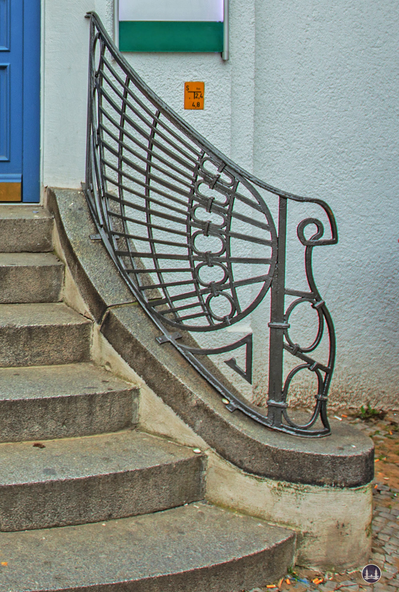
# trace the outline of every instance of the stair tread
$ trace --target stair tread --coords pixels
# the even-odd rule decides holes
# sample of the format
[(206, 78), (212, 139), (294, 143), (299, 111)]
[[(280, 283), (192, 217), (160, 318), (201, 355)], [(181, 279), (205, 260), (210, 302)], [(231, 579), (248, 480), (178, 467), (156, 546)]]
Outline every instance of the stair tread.
[(149, 434), (137, 431), (128, 430), (123, 432), (67, 439), (47, 440), (42, 444), (43, 448), (36, 447), (32, 442), (14, 443), (0, 443), (0, 465), (2, 469), (0, 476), (0, 487), (79, 479), (139, 470), (168, 463), (174, 463), (199, 456), (190, 449)]
[(61, 302), (61, 303), (0, 304), (0, 328), (11, 327), (40, 326), (76, 325), (92, 323), (92, 322)]
[(49, 366), (12, 367), (0, 368), (0, 401), (17, 400), (57, 398), (88, 395), (132, 389), (136, 386), (117, 377), (111, 373), (91, 363), (70, 364)]
[[(252, 571), (259, 578), (266, 577), (266, 570), (273, 578), (278, 568), (280, 572), (292, 562), (293, 533), (251, 517), (240, 515), (201, 502), (153, 514), (95, 524), (13, 533), (2, 533), (1, 560), (9, 563), (2, 571), (2, 591), (14, 590), (18, 592), (84, 590), (117, 590), (111, 584), (120, 584), (123, 590), (134, 590), (139, 592), (160, 590), (176, 592), (194, 590), (198, 592), (231, 590), (228, 580), (232, 577), (244, 584), (249, 584)], [(278, 555), (279, 549), (286, 548), (284, 556)], [(208, 569), (212, 579), (207, 578)]]
[(66, 364), (60, 363), (56, 365), (40, 366), (0, 367), (0, 442), (17, 442), (42, 439), (71, 438), (118, 431), (129, 428), (136, 424), (138, 419), (138, 402), (139, 390), (137, 385), (125, 381), (94, 364), (85, 362)]
[(0, 267), (34, 267), (57, 266), (63, 267), (63, 262), (58, 259), (54, 254), (48, 252), (46, 253), (18, 252), (20, 253), (0, 253)]

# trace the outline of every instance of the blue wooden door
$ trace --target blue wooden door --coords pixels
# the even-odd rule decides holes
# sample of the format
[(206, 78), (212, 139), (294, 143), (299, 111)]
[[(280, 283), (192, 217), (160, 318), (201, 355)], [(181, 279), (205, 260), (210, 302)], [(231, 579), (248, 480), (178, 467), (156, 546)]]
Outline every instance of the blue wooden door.
[(40, 0), (0, 0), (0, 202), (38, 202), (40, 198), (40, 184), (39, 180), (40, 162)]

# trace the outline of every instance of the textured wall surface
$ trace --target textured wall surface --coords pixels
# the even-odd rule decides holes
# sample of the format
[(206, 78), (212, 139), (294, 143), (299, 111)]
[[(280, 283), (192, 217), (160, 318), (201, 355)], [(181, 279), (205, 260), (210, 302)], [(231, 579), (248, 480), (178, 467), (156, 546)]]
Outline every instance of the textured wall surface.
[[(254, 48), (254, 0), (235, 0), (231, 10), (232, 33), (231, 40), (231, 54), (235, 58), (228, 62), (223, 62), (219, 54), (125, 54), (138, 73), (178, 114), (183, 116), (221, 150), (231, 155), (247, 167), (252, 169), (255, 58)], [(113, 31), (113, 0), (44, 0), (43, 18), (44, 39), (43, 62), (43, 184), (66, 187), (77, 187), (84, 178), (88, 43), (88, 21), (83, 17), (86, 11), (96, 9), (109, 31)], [(185, 111), (183, 107), (184, 91), (184, 81), (205, 81), (205, 111)]]
[(92, 0), (43, 0), (42, 11), (42, 174), (43, 184), (65, 187), (78, 187), (83, 179), (85, 156), (85, 147), (84, 130), (86, 125), (87, 81), (88, 22), (84, 17), (85, 12), (93, 7)]
[(325, 199), (335, 211), (339, 228), (339, 246), (319, 248), (316, 254), (315, 278), (335, 320), (338, 345), (337, 365), (332, 390), (332, 400), (342, 400), (355, 405), (370, 401), (372, 405), (389, 404), (399, 408), (399, 227), (398, 116), (399, 66), (397, 55), (399, 36), (399, 14), (396, 1), (366, 2), (295, 0), (286, 4), (275, 0), (258, 0), (256, 24), (256, 99), (255, 172), (270, 183), (292, 192)]
[[(382, 0), (378, 3), (300, 0), (284, 3), (277, 0), (231, 0), (231, 60), (225, 64), (217, 54), (130, 54), (129, 59), (137, 71), (156, 92), (212, 142), (238, 162), (270, 183), (288, 191), (325, 199), (332, 207), (338, 220), (340, 239), (338, 246), (319, 248), (315, 254), (315, 276), (322, 295), (326, 300), (335, 321), (338, 344), (337, 367), (332, 389), (332, 400), (357, 406), (368, 401), (373, 405), (399, 406), (399, 350), (398, 309), (399, 298), (398, 163), (398, 67), (399, 16), (395, 0)], [(84, 178), (88, 33), (88, 21), (83, 18), (85, 11), (95, 8), (112, 31), (112, 0), (43, 0), (43, 181), (45, 185), (77, 187)], [(265, 304), (252, 321), (258, 346), (255, 374), (255, 396), (259, 400), (265, 397), (267, 386), (267, 325)], [(205, 111), (183, 111), (183, 83), (190, 80), (205, 80)], [(299, 260), (290, 277), (295, 285), (301, 281), (302, 268)], [(310, 322), (304, 318), (301, 328), (311, 333)], [(303, 217), (310, 212), (304, 208)]]

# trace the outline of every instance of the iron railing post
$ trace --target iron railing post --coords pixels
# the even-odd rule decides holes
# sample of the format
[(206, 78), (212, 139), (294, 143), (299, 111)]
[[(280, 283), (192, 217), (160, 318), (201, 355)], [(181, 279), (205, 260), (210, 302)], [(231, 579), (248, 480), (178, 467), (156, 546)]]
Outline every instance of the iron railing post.
[(283, 401), (283, 355), (284, 331), (287, 327), (284, 317), (285, 311), (285, 285), (286, 251), (287, 215), (287, 198), (279, 196), (279, 212), (276, 269), (271, 288), (271, 308), (270, 321), (268, 325), (270, 330), (269, 353), (269, 375), (268, 398), (268, 418), (272, 426), (280, 426), (282, 423), (282, 410), (287, 406)]

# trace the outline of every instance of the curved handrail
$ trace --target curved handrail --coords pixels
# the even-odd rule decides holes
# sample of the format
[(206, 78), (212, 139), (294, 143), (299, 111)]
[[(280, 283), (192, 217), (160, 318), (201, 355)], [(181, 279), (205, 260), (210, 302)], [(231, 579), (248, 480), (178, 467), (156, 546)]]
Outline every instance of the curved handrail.
[[(297, 196), (272, 187), (237, 165), (213, 146), (181, 118), (146, 85), (116, 48), (95, 12), (86, 14), (90, 19), (90, 47), (86, 195), (96, 225), (109, 253), (134, 295), (161, 332), (159, 343), (170, 342), (224, 398), (227, 409), (240, 411), (265, 426), (299, 435), (321, 436), (330, 433), (326, 412), (327, 395), (334, 365), (335, 341), (332, 320), (315, 284), (312, 269), (312, 253), (315, 246), (334, 244), (338, 239), (335, 217), (329, 207), (323, 200)], [(252, 333), (227, 345), (218, 338), (212, 347), (207, 340), (201, 347), (191, 338), (190, 333), (226, 335), (222, 332), (247, 317), (262, 301), (270, 289), (271, 299), (268, 415), (245, 399), (210, 360), (209, 356), (220, 356), (231, 351), (241, 352), (241, 363), (232, 358), (223, 362), (247, 382), (252, 383)], [(309, 291), (288, 290), (285, 285), (287, 208), (288, 201), (317, 204), (325, 212), (330, 229), (330, 238), (324, 238), (324, 224), (318, 219), (309, 216), (298, 224), (297, 237), (305, 249), (305, 270)], [(302, 424), (294, 421), (288, 412), (288, 392), (292, 379), (304, 368), (313, 373), (318, 383), (315, 406), (309, 420)], [(289, 334), (289, 318), (294, 308), (306, 302), (315, 309), (319, 326), (315, 343), (309, 348), (293, 343)], [(279, 197), (278, 229), (259, 189)], [(302, 361), (283, 379), (283, 350)], [(312, 353), (319, 347), (326, 332), (328, 337), (328, 355), (325, 363), (315, 360)], [(305, 231), (311, 224), (317, 231), (307, 239)], [(285, 299), (297, 299), (286, 308)]]
[(207, 151), (212, 153), (226, 163), (227, 165), (236, 170), (239, 175), (261, 188), (271, 193), (294, 201), (314, 203), (322, 207), (327, 214), (331, 230), (331, 239), (317, 243), (318, 245), (335, 244), (338, 242), (338, 231), (334, 215), (329, 205), (321, 199), (301, 196), (281, 190), (273, 186), (268, 184), (234, 162), (214, 146), (203, 136), (193, 128), (182, 118), (150, 88), (131, 66), (114, 44), (97, 13), (93, 11), (90, 11), (85, 15), (94, 22), (98, 30), (107, 42), (108, 48), (113, 58), (121, 64), (127, 73), (129, 73), (136, 84), (146, 96), (162, 109), (166, 117), (184, 132), (191, 136), (194, 141)]

